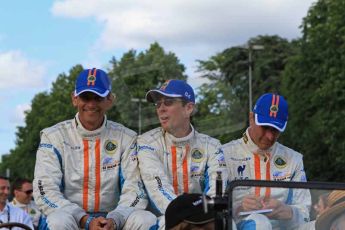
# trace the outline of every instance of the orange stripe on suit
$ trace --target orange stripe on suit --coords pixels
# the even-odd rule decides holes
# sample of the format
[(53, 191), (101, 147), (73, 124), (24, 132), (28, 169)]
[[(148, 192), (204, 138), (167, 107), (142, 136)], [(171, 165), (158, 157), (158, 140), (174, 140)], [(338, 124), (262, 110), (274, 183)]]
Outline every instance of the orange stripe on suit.
[[(261, 176), (260, 163), (260, 158), (259, 154), (255, 153), (254, 154), (254, 162), (255, 176), (255, 180), (261, 180)], [(256, 196), (260, 196), (260, 187), (255, 187), (255, 194)]]
[(186, 148), (186, 153), (184, 157), (183, 164), (183, 178), (184, 192), (187, 193), (189, 192), (189, 188), (188, 187), (189, 183), (188, 178), (189, 177), (188, 174), (188, 166), (187, 157), (188, 159), (187, 154), (188, 154), (190, 149), (189, 145), (187, 145)]
[(178, 187), (177, 170), (177, 161), (176, 150), (176, 146), (171, 146), (172, 154), (172, 165), (173, 181), (173, 186), (175, 194), (178, 194)]
[(96, 139), (95, 158), (96, 159), (95, 168), (96, 181), (95, 188), (95, 205), (94, 212), (98, 212), (99, 211), (100, 201), (100, 187), (101, 182), (100, 173), (101, 173), (100, 168), (100, 139)]
[(87, 140), (83, 140), (84, 150), (84, 171), (83, 188), (83, 208), (86, 212), (88, 209), (88, 190), (89, 172), (89, 153), (88, 142)]

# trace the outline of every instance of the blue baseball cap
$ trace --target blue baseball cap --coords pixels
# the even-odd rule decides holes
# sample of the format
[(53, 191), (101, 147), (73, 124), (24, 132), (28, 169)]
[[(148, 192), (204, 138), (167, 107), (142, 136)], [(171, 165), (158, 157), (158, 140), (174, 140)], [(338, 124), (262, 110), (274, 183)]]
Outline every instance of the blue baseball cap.
[(254, 107), (253, 111), (255, 114), (255, 124), (262, 126), (270, 126), (275, 128), (281, 132), (285, 130), (287, 124), (288, 116), (288, 105), (286, 101), (283, 96), (278, 95), (276, 94), (268, 93), (261, 96), (257, 101)]
[(92, 69), (86, 69), (84, 70), (78, 75), (75, 86), (75, 96), (77, 96), (84, 92), (91, 92), (103, 97), (107, 96), (111, 90), (111, 81), (108, 76), (103, 70), (94, 68)]
[(150, 102), (155, 102), (157, 96), (154, 95), (158, 93), (167, 97), (181, 98), (189, 102), (195, 103), (195, 97), (193, 89), (189, 84), (182, 80), (170, 79), (172, 80), (168, 80), (158, 89), (149, 90), (146, 95), (146, 100)]

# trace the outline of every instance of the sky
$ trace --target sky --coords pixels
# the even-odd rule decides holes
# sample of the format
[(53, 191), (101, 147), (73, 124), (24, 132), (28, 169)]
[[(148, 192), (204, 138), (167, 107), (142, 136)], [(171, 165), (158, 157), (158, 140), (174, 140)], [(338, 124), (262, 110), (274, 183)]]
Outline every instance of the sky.
[(0, 118), (1, 122), (0, 131), (0, 155), (8, 152), (15, 147), (17, 126), (24, 126), (24, 111), (29, 111), (33, 97), (40, 92), (49, 91), (57, 76), (62, 73), (68, 73), (71, 68), (77, 64), (81, 64), (86, 68), (96, 67), (106, 69), (109, 65), (109, 60), (114, 56), (119, 60), (125, 52), (131, 49), (142, 51), (147, 50), (152, 42), (157, 42), (168, 52), (173, 52), (187, 68), (186, 73), (189, 77), (188, 81), (195, 89), (202, 84), (204, 80), (199, 78), (195, 70), (197, 65), (196, 60), (205, 60), (227, 48), (245, 44), (250, 38), (260, 35), (278, 35), (289, 40), (301, 37), (301, 31), (300, 26), (309, 9), (316, 0), (169, 0), (162, 1), (134, 0), (123, 1), (117, 0), (58, 0), (32, 1), (13, 0), (2, 2), (0, 10)]

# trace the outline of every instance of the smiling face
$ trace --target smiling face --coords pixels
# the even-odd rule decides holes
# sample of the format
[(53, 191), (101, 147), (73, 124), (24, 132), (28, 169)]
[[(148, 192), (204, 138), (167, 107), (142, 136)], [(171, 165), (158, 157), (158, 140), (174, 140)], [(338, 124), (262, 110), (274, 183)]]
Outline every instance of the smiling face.
[(0, 207), (1, 211), (5, 206), (10, 192), (10, 185), (8, 180), (6, 179), (4, 179), (0, 178)]
[(176, 137), (183, 137), (188, 135), (191, 131), (190, 124), (190, 117), (192, 113), (194, 108), (194, 104), (190, 102), (186, 102), (179, 98), (173, 98), (161, 96), (155, 102), (157, 115), (160, 122), (162, 128), (169, 133)]
[(249, 134), (254, 143), (258, 146), (258, 148), (262, 150), (266, 150), (273, 146), (274, 144), (277, 140), (280, 134), (280, 132), (276, 129), (270, 126), (260, 126), (255, 123), (254, 113), (251, 112), (249, 116), (250, 124), (249, 130)]
[(110, 109), (112, 105), (115, 97), (111, 94), (105, 97), (101, 97), (91, 92), (85, 92), (76, 97), (72, 92), (72, 101), (73, 105), (77, 108), (79, 115), (79, 119), (85, 129), (92, 131), (98, 129), (102, 125), (106, 111)]

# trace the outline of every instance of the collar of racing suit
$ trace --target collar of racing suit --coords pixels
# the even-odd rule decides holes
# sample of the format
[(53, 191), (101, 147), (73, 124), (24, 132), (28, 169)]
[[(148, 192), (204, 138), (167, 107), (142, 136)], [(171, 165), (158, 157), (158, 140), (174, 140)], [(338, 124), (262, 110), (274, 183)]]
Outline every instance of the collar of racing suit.
[(15, 199), (17, 198), (13, 198), (12, 202), (14, 206), (15, 205), (17, 207), (21, 208), (25, 208), (30, 204), (24, 204), (20, 202), (17, 200)]
[(242, 141), (244, 145), (249, 151), (253, 153), (257, 153), (263, 155), (265, 155), (267, 153), (271, 153), (275, 147), (276, 145), (276, 143), (268, 149), (264, 150), (258, 148), (258, 146), (254, 143), (249, 134), (249, 128), (247, 128), (245, 133), (243, 133)]
[(100, 135), (104, 129), (106, 125), (107, 121), (107, 117), (108, 116), (104, 115), (104, 119), (103, 123), (100, 128), (96, 129), (97, 130), (90, 131), (86, 129), (82, 126), (82, 124), (79, 119), (79, 113), (77, 113), (74, 120), (75, 124), (75, 126), (78, 132), (83, 138), (87, 139), (91, 139), (95, 137), (100, 136)]
[(177, 146), (182, 146), (186, 145), (186, 143), (190, 142), (194, 136), (195, 134), (194, 126), (190, 125), (191, 127), (191, 131), (188, 135), (184, 137), (178, 138), (167, 132), (164, 133), (165, 139), (171, 143)]

